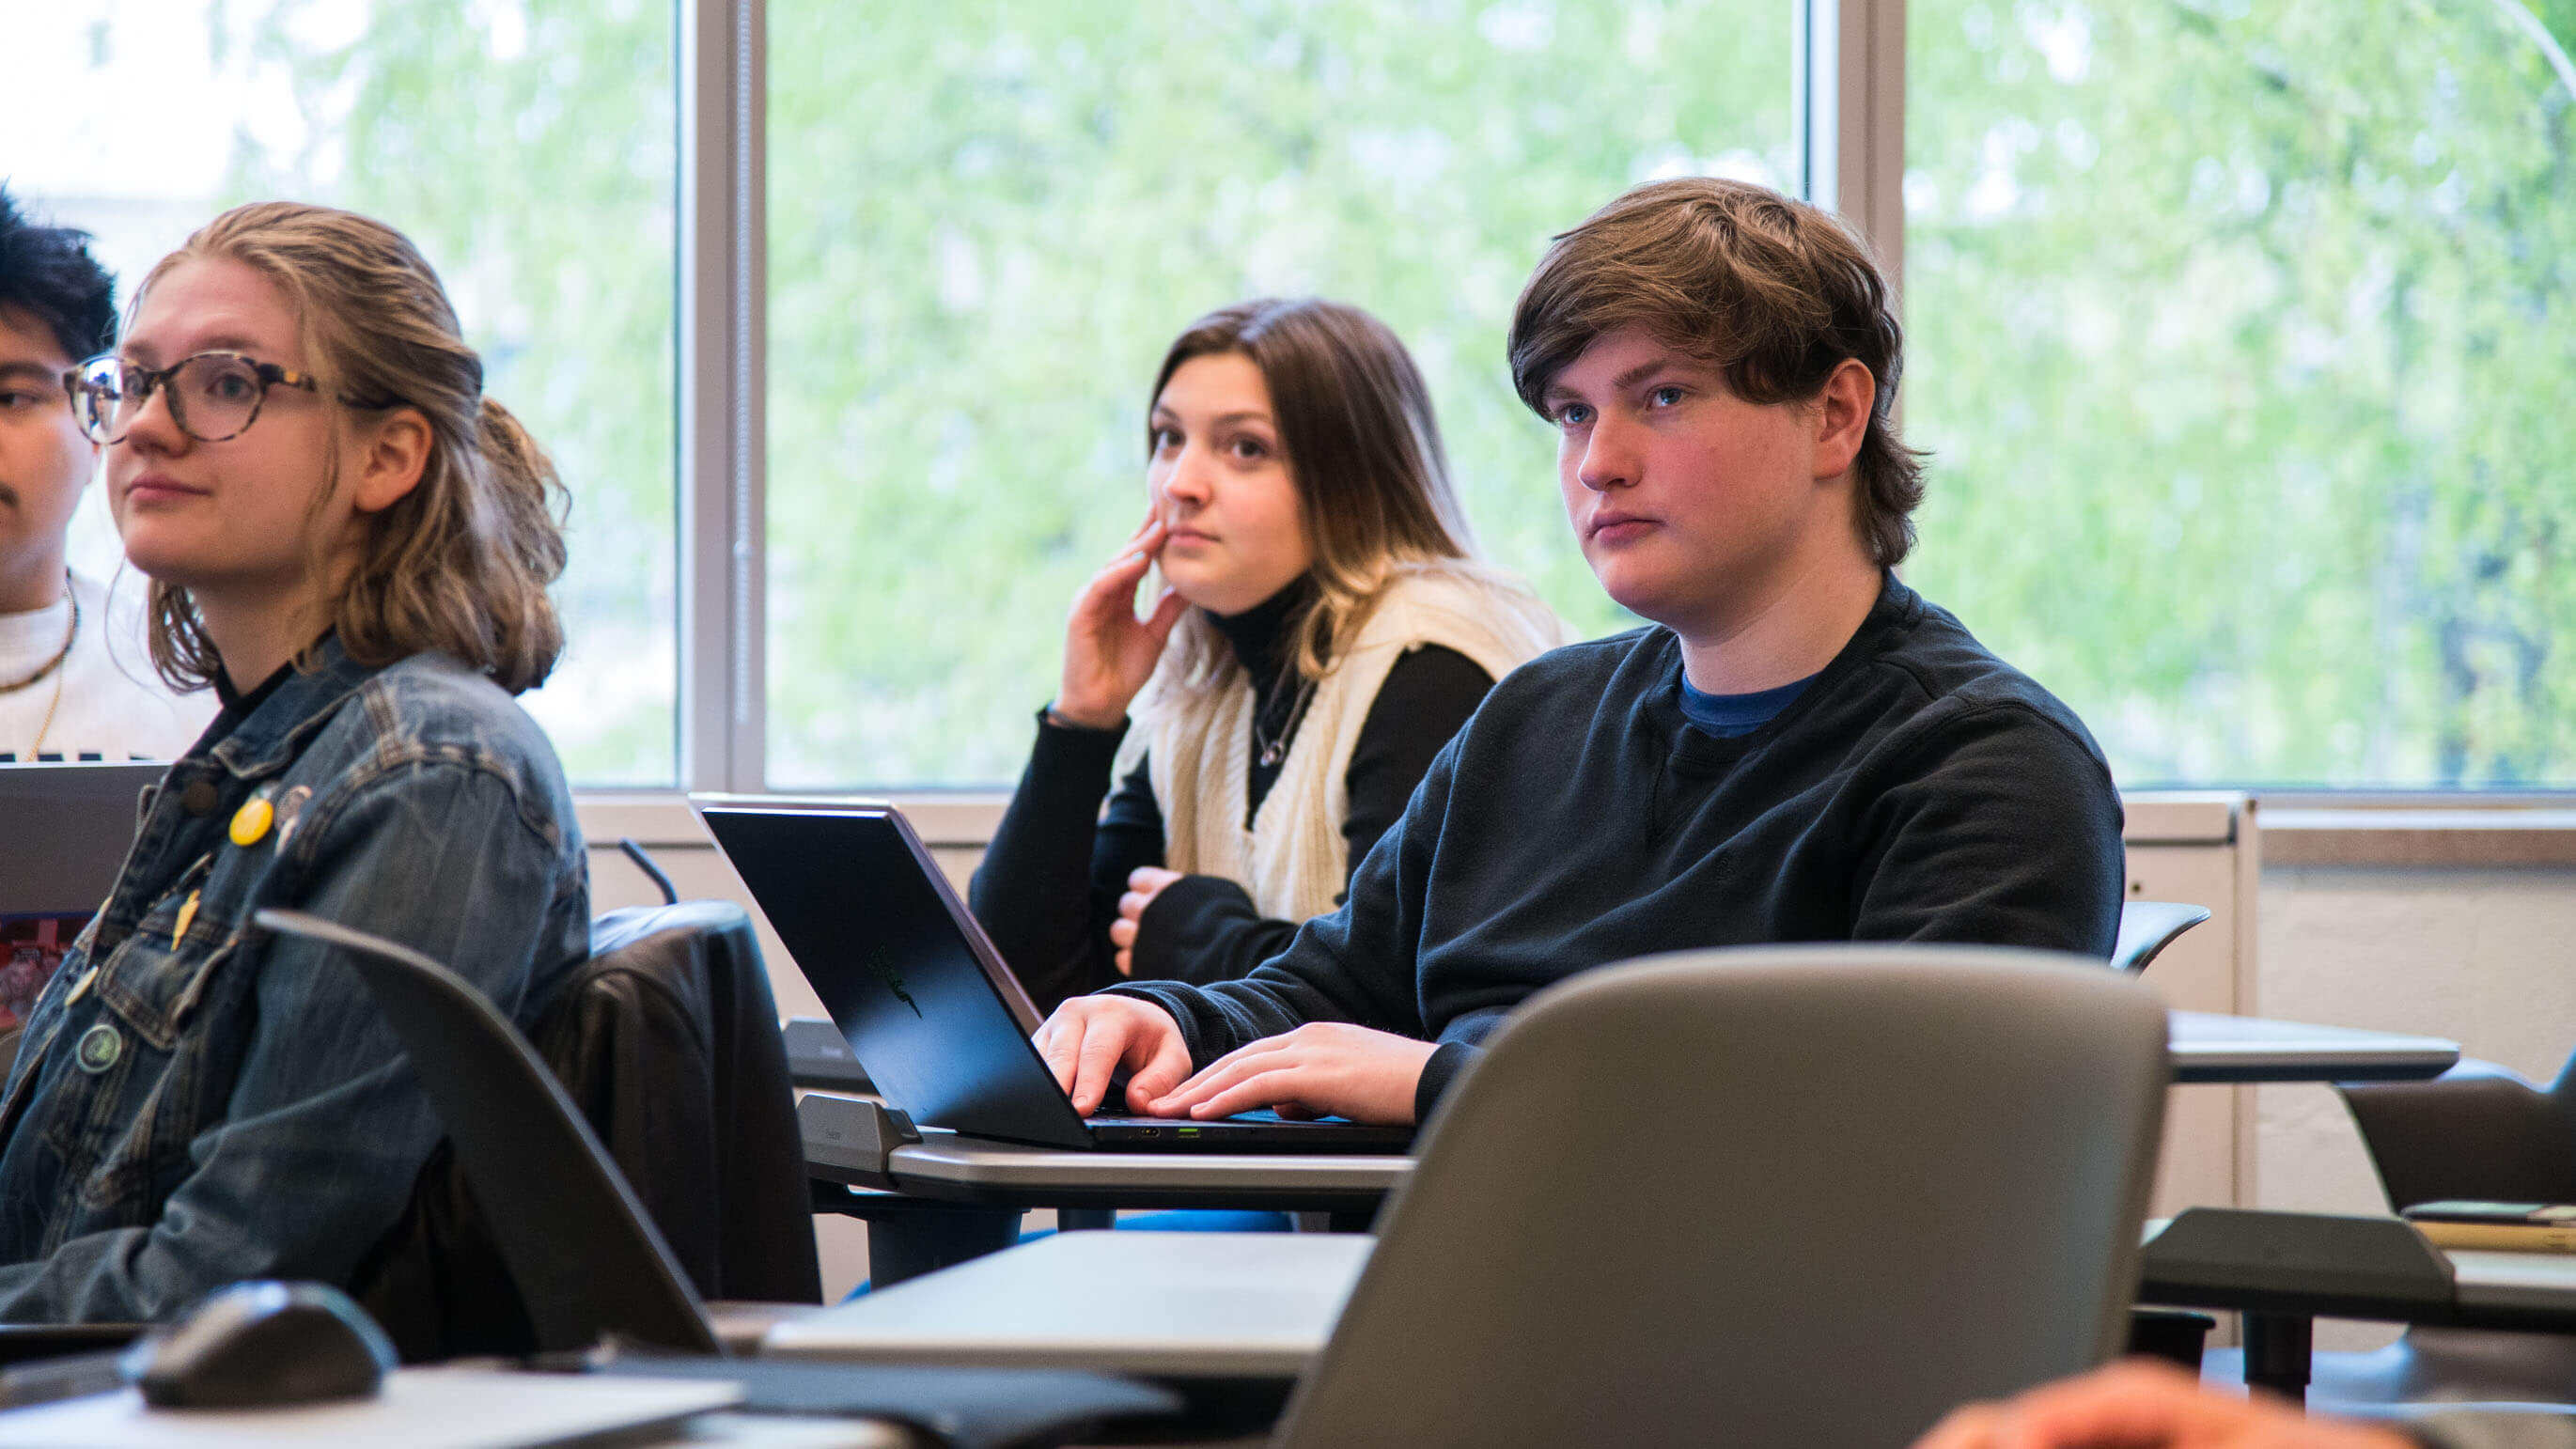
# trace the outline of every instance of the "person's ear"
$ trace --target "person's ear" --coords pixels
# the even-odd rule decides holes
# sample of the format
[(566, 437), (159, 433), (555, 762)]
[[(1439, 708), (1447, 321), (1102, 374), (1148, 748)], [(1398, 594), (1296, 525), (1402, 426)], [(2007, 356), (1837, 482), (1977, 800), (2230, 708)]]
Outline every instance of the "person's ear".
[(1815, 402), (1815, 447), (1812, 475), (1819, 482), (1838, 480), (1851, 470), (1865, 438), (1874, 407), (1876, 383), (1869, 369), (1857, 359), (1845, 358), (1829, 376)]
[(352, 504), (359, 513), (374, 513), (389, 507), (414, 490), (423, 476), (433, 444), (433, 433), (427, 418), (415, 409), (402, 407), (375, 424), (360, 444), (356, 483), (352, 493)]

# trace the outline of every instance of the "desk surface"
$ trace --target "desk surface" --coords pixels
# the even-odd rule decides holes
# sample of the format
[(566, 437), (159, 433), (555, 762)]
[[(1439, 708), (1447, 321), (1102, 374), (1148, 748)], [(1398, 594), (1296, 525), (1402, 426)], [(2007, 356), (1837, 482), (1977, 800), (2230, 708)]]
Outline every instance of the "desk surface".
[[(1367, 1211), (1411, 1173), (1412, 1158), (1392, 1155), (1254, 1154), (1091, 1152), (1018, 1145), (931, 1130), (922, 1143), (895, 1148), (885, 1160), (896, 1189), (908, 1195), (1001, 1206), (1180, 1208), (1256, 1208), (1287, 1211)], [(2183, 1011), (2169, 1012), (2170, 1050), (2178, 1083), (2421, 1079), (2437, 1075), (2458, 1060), (2458, 1044), (2441, 1039)]]
[[(622, 1433), (628, 1443), (677, 1443), (691, 1437), (682, 1424), (742, 1401), (740, 1385), (713, 1381), (518, 1373), (453, 1367), (403, 1369), (387, 1377), (381, 1392), (372, 1398), (285, 1408), (225, 1410), (150, 1410), (131, 1388), (0, 1413), (0, 1445), (118, 1444), (147, 1449), (214, 1449), (364, 1443), (395, 1449), (484, 1449), (489, 1446), (558, 1444)], [(828, 1443), (853, 1445), (885, 1441), (882, 1426), (838, 1425), (843, 1431)]]
[(2169, 1045), (2177, 1082), (2257, 1082), (2426, 1079), (2439, 1075), (2458, 1061), (2459, 1044), (2443, 1039), (2186, 1011), (2169, 1011)]
[[(2378, 1293), (2335, 1269), (2343, 1265), (2319, 1261), (2306, 1268), (2297, 1267), (2301, 1253), (2270, 1254), (2259, 1266), (2240, 1270), (2226, 1267), (2180, 1268), (2170, 1262), (2144, 1264), (2153, 1303), (2176, 1307), (2231, 1308), (2245, 1306), (2245, 1273), (2261, 1279), (2271, 1298), (2309, 1296), (2297, 1280), (2314, 1276), (2317, 1296), (2335, 1295), (2332, 1316), (2469, 1327), (2518, 1328), (2565, 1333), (2576, 1332), (2576, 1254), (2433, 1250), (2448, 1262), (2453, 1277), (2446, 1293), (2437, 1282), (2428, 1295), (2415, 1285), (2394, 1282)], [(2160, 1220), (2147, 1223), (2142, 1241), (2151, 1246), (2170, 1223)]]
[(2526, 1253), (2460, 1250), (2446, 1253), (2454, 1268), (2455, 1298), (2462, 1313), (2479, 1316), (2545, 1314), (2576, 1322), (2576, 1254)]
[(1397, 1155), (1150, 1153), (1089, 1152), (1017, 1145), (930, 1130), (923, 1142), (895, 1148), (887, 1157), (888, 1170), (902, 1191), (980, 1201), (1025, 1200), (1035, 1205), (1072, 1206), (1195, 1207), (1250, 1206), (1284, 1211), (1369, 1207), (1411, 1174), (1413, 1158)]
[(858, 1362), (923, 1363), (1080, 1370), (1165, 1377), (1294, 1378), (1319, 1354), (1376, 1240), (1356, 1234), (1080, 1232), (1057, 1234), (901, 1283), (771, 1328), (763, 1340), (762, 1355)]

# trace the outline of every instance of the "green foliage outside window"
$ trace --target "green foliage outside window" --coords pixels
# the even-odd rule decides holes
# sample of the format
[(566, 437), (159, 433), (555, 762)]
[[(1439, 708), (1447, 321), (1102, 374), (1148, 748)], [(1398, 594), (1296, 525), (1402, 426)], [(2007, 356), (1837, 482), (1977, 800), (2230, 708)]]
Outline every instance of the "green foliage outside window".
[(1934, 455), (1914, 581), (2078, 708), (2131, 785), (2174, 781), (2419, 786), (2576, 786), (2576, 142), (2563, 63), (2492, 0), (2113, 5), (1917, 0), (1909, 9), (1907, 230), (1908, 432)]
[(379, 0), (344, 40), (333, 35), (349, 6), (284, 0), (248, 30), (255, 65), (274, 65), (307, 125), (298, 144), (264, 143), (252, 128), (241, 131), (222, 204), (279, 195), (343, 206), (383, 219), (408, 234), (437, 267), (486, 366), (486, 392), (519, 414), (552, 457), (570, 494), (567, 573), (556, 591), (568, 647), (549, 688), (527, 698), (579, 784), (672, 784), (675, 778), (675, 137), (671, 9), (645, 0), (466, 5), (447, 0)]
[[(1917, 0), (1909, 8), (1906, 424), (1933, 458), (1913, 581), (2078, 708), (2127, 782), (2576, 785), (2576, 184), (2570, 95), (2547, 52), (2494, 0), (2103, 3)], [(1621, 626), (1563, 533), (1547, 431), (1510, 397), (1500, 350), (1512, 295), (1547, 238), (1632, 181), (1693, 168), (1788, 179), (1790, 4), (1613, 0), (1126, 0), (1122, 3), (770, 3), (770, 775), (779, 785), (973, 783), (1012, 777), (1055, 672), (1064, 604), (1140, 511), (1143, 389), (1168, 337), (1205, 309), (1258, 292), (1322, 292), (1378, 311), (1413, 345), (1433, 383), (1460, 484), (1486, 546), (1589, 632)], [(671, 551), (671, 15), (663, 6), (382, 0), (354, 41), (300, 40), (290, 2), (260, 40), (289, 69), (324, 156), (243, 149), (232, 194), (293, 193), (327, 161), (340, 199), (403, 225), (439, 260), (495, 361), (493, 391), (530, 415), (576, 492), (569, 611), (592, 661), (575, 772), (594, 779), (667, 776)], [(2570, 0), (2540, 0), (2562, 43), (2576, 24)]]
[(990, 782), (1015, 778), (1057, 671), (1069, 599), (1142, 517), (1146, 390), (1168, 341), (1200, 312), (1252, 295), (1320, 293), (1376, 311), (1408, 341), (1431, 382), (1456, 476), (1483, 544), (1589, 632), (1621, 625), (1572, 546), (1555, 493), (1552, 434), (1511, 395), (1501, 350), (1513, 296), (1549, 236), (1646, 175), (1723, 166), (1779, 180), (1788, 172), (1790, 61), (1787, 4), (1386, 0), (1063, 0), (923, 6), (774, 0), (770, 7), (770, 779), (779, 784)]

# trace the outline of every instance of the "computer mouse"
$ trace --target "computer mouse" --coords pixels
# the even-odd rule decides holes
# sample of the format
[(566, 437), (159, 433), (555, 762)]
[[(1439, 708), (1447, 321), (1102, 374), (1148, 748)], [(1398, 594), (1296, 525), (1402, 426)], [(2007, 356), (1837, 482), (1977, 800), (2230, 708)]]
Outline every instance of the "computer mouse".
[(174, 1322), (150, 1333), (127, 1350), (120, 1364), (125, 1379), (139, 1388), (146, 1403), (154, 1408), (239, 1408), (294, 1405), (372, 1396), (399, 1359), (390, 1338), (346, 1293), (318, 1282), (247, 1281), (217, 1291)]

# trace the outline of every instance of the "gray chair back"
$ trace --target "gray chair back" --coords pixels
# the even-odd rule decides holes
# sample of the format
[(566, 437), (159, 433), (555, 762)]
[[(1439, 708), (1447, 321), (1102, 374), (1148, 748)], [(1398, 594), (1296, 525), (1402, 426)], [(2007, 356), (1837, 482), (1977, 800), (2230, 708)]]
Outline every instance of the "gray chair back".
[(2006, 1393), (2097, 1364), (2121, 1346), (2167, 1078), (2166, 1017), (2153, 990), (2090, 959), (2032, 951), (1836, 945), (1683, 953), (1586, 973), (1537, 996), (1512, 1018), (1429, 1124), (1416, 1173), (1381, 1221), (1381, 1240), (1320, 1361), (1291, 1400), (1279, 1442), (1296, 1447), (1359, 1443), (1904, 1445), (1958, 1402)]
[(2425, 1082), (2343, 1083), (2336, 1086), (2352, 1114), (2393, 1210), (2443, 1198), (2546, 1203), (2576, 1202), (2576, 1056), (2572, 1056), (2551, 1085), (2538, 1088), (2499, 1064), (2466, 1057), (2436, 1080)]

